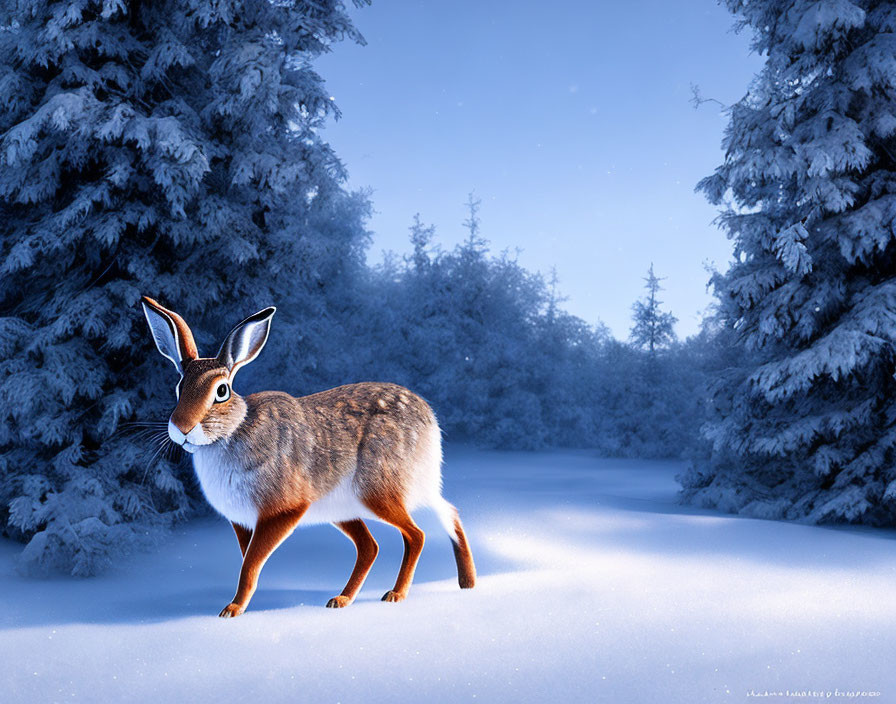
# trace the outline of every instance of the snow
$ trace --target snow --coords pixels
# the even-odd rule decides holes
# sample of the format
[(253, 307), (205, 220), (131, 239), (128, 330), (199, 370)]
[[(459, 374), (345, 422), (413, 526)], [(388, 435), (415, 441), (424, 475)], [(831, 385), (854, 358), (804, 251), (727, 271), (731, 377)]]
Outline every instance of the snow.
[(88, 580), (22, 578), (13, 569), (18, 545), (0, 543), (0, 590), (5, 608), (0, 616), (0, 673), (5, 701), (203, 701), (378, 702), (443, 701), (532, 702), (558, 701), (693, 702), (741, 701), (752, 692), (814, 691), (834, 700), (845, 691), (881, 692), (876, 701), (893, 701), (896, 687), (891, 653), (896, 652), (896, 545), (893, 531), (825, 528), (723, 515), (677, 505), (675, 476), (682, 463), (599, 459), (587, 452), (498, 453), (449, 446), (445, 471), (446, 497), (460, 508), (481, 576), (476, 590), (458, 590), (450, 542), (433, 514), (418, 515), (428, 539), (409, 599), (400, 605), (379, 602), (397, 573), (402, 543), (395, 529), (372, 523), (381, 553), (356, 604), (341, 610), (324, 609), (325, 602), (342, 589), (355, 557), (350, 542), (330, 526), (313, 526), (298, 531), (270, 558), (247, 614), (229, 621), (216, 618), (235, 588), (240, 558), (236, 541), (224, 519), (205, 519), (182, 527), (156, 553), (136, 555), (112, 573)]

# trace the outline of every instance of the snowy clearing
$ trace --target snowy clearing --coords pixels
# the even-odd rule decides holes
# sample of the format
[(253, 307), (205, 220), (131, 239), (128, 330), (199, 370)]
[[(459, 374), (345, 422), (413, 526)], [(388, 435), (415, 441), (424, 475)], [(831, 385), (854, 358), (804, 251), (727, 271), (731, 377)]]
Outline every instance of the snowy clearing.
[(889, 531), (830, 529), (725, 516), (675, 505), (677, 463), (597, 459), (587, 452), (497, 453), (450, 446), (445, 467), (446, 497), (460, 507), (481, 576), (476, 590), (459, 591), (450, 543), (432, 514), (418, 514), (428, 540), (409, 599), (402, 604), (380, 603), (381, 594), (391, 587), (400, 562), (401, 540), (394, 528), (370, 524), (382, 550), (357, 603), (344, 610), (324, 609), (327, 598), (339, 593), (352, 568), (355, 550), (347, 539), (328, 525), (300, 529), (269, 560), (247, 614), (230, 621), (215, 617), (233, 595), (239, 566), (239, 548), (227, 522), (207, 519), (181, 527), (156, 554), (136, 556), (114, 573), (83, 581), (22, 579), (12, 567), (19, 545), (0, 543), (0, 577), (6, 607), (0, 619), (0, 670), (6, 702), (229, 701), (351, 702), (528, 701), (710, 702), (752, 700), (750, 693), (813, 692), (834, 700), (844, 691), (880, 692), (875, 701), (896, 701), (896, 674), (891, 665), (896, 646), (896, 534)]

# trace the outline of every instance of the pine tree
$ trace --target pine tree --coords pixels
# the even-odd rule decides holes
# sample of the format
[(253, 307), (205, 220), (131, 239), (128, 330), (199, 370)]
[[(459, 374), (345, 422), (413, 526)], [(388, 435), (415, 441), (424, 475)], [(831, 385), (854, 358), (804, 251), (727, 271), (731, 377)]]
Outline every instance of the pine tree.
[(766, 64), (745, 97), (731, 108), (723, 164), (698, 186), (715, 205), (732, 200), (720, 219), (734, 243), (735, 260), (728, 272), (713, 279), (727, 336), (736, 339), (741, 351), (716, 380), (715, 417), (708, 430), (715, 447), (713, 461), (684, 476), (685, 499), (761, 517), (891, 525), (896, 515), (896, 384), (893, 377), (896, 336), (896, 113), (896, 6), (889, 2), (832, 0), (780, 3), (769, 0), (728, 0), (726, 4), (754, 34), (754, 49), (766, 55)]
[(410, 241), (413, 247), (412, 262), (414, 273), (418, 276), (424, 276), (430, 267), (432, 262), (431, 249), (435, 234), (435, 228), (433, 225), (425, 226), (419, 213), (416, 213), (412, 224), (410, 228)]
[(663, 290), (659, 283), (663, 280), (655, 276), (652, 262), (644, 281), (647, 294), (644, 299), (636, 302), (633, 306), (633, 320), (634, 324), (631, 330), (630, 339), (635, 346), (647, 350), (651, 358), (655, 357), (658, 350), (668, 346), (676, 340), (674, 325), (677, 321), (673, 314), (661, 310), (662, 301), (658, 297), (659, 291)]
[(608, 453), (622, 456), (655, 458), (679, 457), (684, 448), (692, 446), (699, 425), (694, 416), (695, 404), (700, 395), (699, 371), (688, 359), (688, 343), (679, 343), (673, 327), (678, 319), (670, 312), (664, 311), (659, 296), (662, 278), (657, 277), (652, 263), (644, 279), (646, 294), (632, 306), (633, 322), (628, 345), (614, 343), (608, 346), (608, 379), (603, 385), (607, 397), (604, 403), (601, 440), (602, 446)]
[(164, 419), (172, 407), (174, 378), (158, 365), (137, 304), (140, 294), (150, 294), (181, 312), (195, 328), (201, 353), (213, 354), (216, 339), (235, 318), (290, 296), (293, 329), (319, 309), (322, 294), (357, 257), (363, 245), (363, 202), (344, 193), (342, 166), (317, 132), (336, 108), (310, 63), (342, 36), (360, 40), (339, 0), (58, 0), (21, 0), (5, 4), (0, 23), (0, 437), (0, 513), (5, 533), (27, 541), (25, 563), (83, 574), (95, 573), (116, 554), (188, 510), (187, 467), (163, 461), (152, 464), (144, 443), (123, 434), (122, 422), (134, 418)]

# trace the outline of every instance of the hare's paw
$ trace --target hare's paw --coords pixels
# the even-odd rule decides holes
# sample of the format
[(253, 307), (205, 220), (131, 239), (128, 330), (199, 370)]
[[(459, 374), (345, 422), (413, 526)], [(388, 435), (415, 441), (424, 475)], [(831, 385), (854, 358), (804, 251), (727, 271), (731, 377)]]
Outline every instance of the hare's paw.
[(330, 599), (326, 605), (327, 608), (343, 608), (347, 606), (352, 602), (351, 598), (346, 596), (341, 595)]
[(389, 590), (391, 591), (386, 592), (382, 598), (382, 601), (387, 602), (398, 602), (402, 601), (406, 598), (406, 594), (402, 593), (393, 590)]
[(219, 613), (219, 617), (224, 618), (232, 618), (240, 615), (244, 613), (245, 607), (232, 602)]

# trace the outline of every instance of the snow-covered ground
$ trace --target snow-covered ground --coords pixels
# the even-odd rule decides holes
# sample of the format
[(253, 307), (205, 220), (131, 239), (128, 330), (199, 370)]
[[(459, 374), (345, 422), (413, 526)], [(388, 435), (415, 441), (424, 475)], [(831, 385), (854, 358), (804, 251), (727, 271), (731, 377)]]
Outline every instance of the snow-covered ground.
[(269, 560), (247, 614), (230, 621), (215, 616), (233, 595), (240, 561), (235, 539), (224, 520), (202, 520), (183, 527), (155, 554), (135, 556), (113, 573), (92, 580), (35, 580), (18, 577), (12, 564), (19, 546), (0, 543), (0, 699), (5, 702), (223, 702), (554, 702), (710, 702), (752, 700), (751, 694), (786, 693), (777, 700), (794, 701), (785, 691), (814, 692), (837, 702), (844, 691), (880, 692), (875, 701), (896, 702), (896, 534), (889, 531), (839, 530), (722, 516), (675, 505), (677, 463), (597, 459), (588, 452), (497, 453), (454, 447), (446, 453), (446, 496), (460, 507), (481, 576), (475, 591), (458, 590), (450, 543), (432, 515), (418, 516), (428, 538), (410, 597), (399, 605), (379, 602), (397, 574), (402, 542), (394, 528), (371, 525), (382, 551), (357, 602), (345, 610), (324, 609), (327, 599), (340, 591), (353, 565), (354, 547), (337, 531), (325, 525), (298, 530)]

